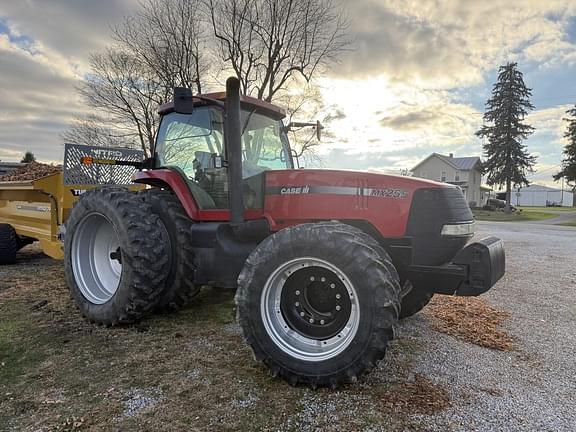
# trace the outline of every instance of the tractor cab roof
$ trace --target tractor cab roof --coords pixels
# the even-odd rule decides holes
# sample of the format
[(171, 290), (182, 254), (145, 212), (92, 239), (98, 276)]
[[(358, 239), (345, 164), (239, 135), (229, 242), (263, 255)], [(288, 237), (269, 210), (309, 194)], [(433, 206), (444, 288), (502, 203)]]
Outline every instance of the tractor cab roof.
[[(254, 110), (257, 112), (275, 119), (276, 120), (280, 120), (286, 117), (286, 111), (279, 107), (263, 100), (248, 96), (241, 96), (240, 100), (242, 108), (249, 110)], [(215, 93), (209, 93), (200, 95), (202, 98), (193, 97), (194, 106), (204, 106), (209, 104), (205, 99), (211, 99), (219, 101), (225, 101), (226, 96), (226, 92), (217, 92)], [(174, 111), (174, 102), (170, 101), (161, 105), (158, 110), (159, 115), (165, 115)]]

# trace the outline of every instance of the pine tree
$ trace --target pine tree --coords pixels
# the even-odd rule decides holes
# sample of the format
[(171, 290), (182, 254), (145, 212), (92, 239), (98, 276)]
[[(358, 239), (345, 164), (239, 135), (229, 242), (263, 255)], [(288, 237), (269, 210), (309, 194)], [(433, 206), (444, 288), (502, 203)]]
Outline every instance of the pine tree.
[(29, 151), (27, 151), (21, 161), (21, 163), (28, 163), (36, 161), (36, 159), (33, 153)]
[(535, 109), (530, 101), (531, 89), (527, 88), (523, 79), (523, 75), (517, 68), (517, 63), (509, 63), (499, 68), (498, 79), (492, 90), (492, 97), (487, 101), (484, 115), (485, 125), (475, 134), (480, 137), (487, 138), (487, 142), (483, 145), (484, 154), (487, 159), (484, 163), (484, 170), (487, 175), (487, 184), (492, 185), (506, 185), (506, 212), (510, 212), (511, 192), (512, 186), (528, 185), (527, 173), (532, 172), (537, 157), (529, 155), (526, 146), (521, 142), (534, 132), (534, 128), (529, 125), (522, 123), (529, 110)]
[(564, 177), (566, 181), (572, 188), (574, 192), (576, 189), (576, 105), (575, 107), (565, 112), (571, 116), (570, 118), (563, 119), (568, 122), (567, 129), (564, 135), (564, 137), (568, 139), (568, 143), (565, 147), (563, 152), (564, 156), (562, 163), (562, 170), (552, 177), (557, 181)]

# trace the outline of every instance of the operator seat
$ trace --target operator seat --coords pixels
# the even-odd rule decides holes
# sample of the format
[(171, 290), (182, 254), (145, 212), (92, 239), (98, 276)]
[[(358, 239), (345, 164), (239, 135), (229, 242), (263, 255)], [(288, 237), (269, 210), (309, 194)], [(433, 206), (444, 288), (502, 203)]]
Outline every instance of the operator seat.
[(194, 198), (200, 209), (213, 209), (217, 208), (214, 200), (206, 191), (196, 184), (196, 182), (187, 176), (185, 172), (181, 168), (174, 166), (167, 167), (167, 168), (179, 174), (186, 182), (191, 193)]

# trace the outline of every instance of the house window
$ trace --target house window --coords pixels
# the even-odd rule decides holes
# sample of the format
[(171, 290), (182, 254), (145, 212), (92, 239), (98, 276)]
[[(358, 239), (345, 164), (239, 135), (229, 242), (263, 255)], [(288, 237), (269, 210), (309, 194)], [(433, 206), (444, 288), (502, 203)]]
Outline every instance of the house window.
[(422, 178), (426, 179), (427, 177), (427, 171), (422, 171)]
[(446, 182), (446, 172), (444, 171), (442, 171), (441, 176), (441, 180), (442, 182)]
[(460, 174), (458, 170), (455, 174), (455, 179), (454, 177), (455, 182), (459, 182), (460, 180)]

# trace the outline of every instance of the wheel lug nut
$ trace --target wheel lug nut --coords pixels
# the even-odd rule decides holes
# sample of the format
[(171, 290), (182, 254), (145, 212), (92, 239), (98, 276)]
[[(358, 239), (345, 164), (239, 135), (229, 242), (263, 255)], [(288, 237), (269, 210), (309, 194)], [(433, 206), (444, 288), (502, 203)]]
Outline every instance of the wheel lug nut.
[(299, 302), (295, 302), (295, 306), (297, 307), (301, 304)]
[(305, 313), (304, 312), (300, 312), (300, 316), (304, 317), (305, 315)]
[(314, 319), (310, 318), (309, 321), (311, 324), (314, 323)]
[(310, 281), (314, 281), (315, 279), (314, 275), (313, 277), (312, 275), (310, 278)]
[(320, 320), (320, 324), (323, 325), (325, 324), (325, 320)]
[(330, 284), (330, 288), (334, 289), (335, 288), (335, 284), (331, 283), (333, 284)]
[(336, 294), (335, 298), (336, 296), (336, 299), (340, 299), (341, 297), (341, 295), (340, 294)]
[(326, 280), (325, 276), (324, 278), (323, 276), (321, 279), (321, 282), (325, 282)]
[(298, 290), (296, 290), (295, 293), (295, 295), (300, 295), (300, 291)]
[(335, 309), (338, 311), (340, 311), (341, 308), (340, 305), (337, 305)]

